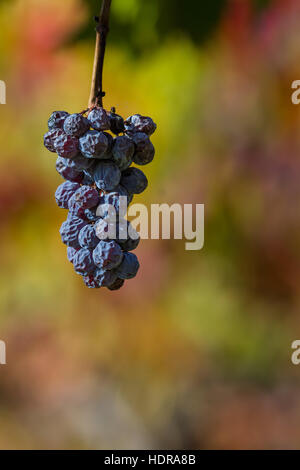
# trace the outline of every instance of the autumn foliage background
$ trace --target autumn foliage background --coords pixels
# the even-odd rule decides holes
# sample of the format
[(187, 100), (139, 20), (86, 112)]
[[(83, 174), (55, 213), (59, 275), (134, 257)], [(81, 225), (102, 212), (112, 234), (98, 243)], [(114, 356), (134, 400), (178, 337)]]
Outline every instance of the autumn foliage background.
[(7, 105), (0, 105), (0, 256), (0, 336), (7, 344), (7, 366), (0, 366), (0, 449), (81, 449), (198, 448), (207, 449), (300, 448), (300, 420), (299, 369), (290, 362), (292, 340), (300, 338), (300, 226), (299, 222), (300, 170), (300, 108), (291, 103), (291, 83), (300, 77), (300, 5), (298, 0), (249, 1), (243, 0), (202, 2), (191, 0), (184, 5), (178, 0), (113, 0), (111, 25), (104, 71), (105, 107), (115, 106), (124, 117), (138, 112), (152, 116), (159, 126), (153, 137), (157, 156), (145, 170), (151, 184), (145, 193), (135, 198), (136, 203), (205, 203), (205, 245), (202, 251), (185, 251), (183, 240), (143, 240), (136, 251), (141, 263), (139, 275), (118, 292), (87, 290), (69, 264), (58, 231), (66, 213), (55, 206), (54, 193), (61, 180), (54, 167), (55, 159), (41, 144), (49, 114), (57, 108), (77, 113), (87, 106), (94, 48), (93, 14), (97, 14), (99, 1), (69, 0), (2, 0), (0, 4), (0, 78), (7, 84)]

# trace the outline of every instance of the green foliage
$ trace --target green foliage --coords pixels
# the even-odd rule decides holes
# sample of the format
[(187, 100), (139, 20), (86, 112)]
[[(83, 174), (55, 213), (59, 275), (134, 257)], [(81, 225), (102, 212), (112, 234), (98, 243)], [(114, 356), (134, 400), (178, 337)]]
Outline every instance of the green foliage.
[[(212, 2), (200, 2), (197, 0), (190, 0), (186, 3), (179, 0), (113, 0), (112, 5), (111, 28), (114, 34), (110, 36), (110, 40), (135, 53), (139, 53), (147, 49), (159, 47), (160, 43), (171, 35), (183, 35), (191, 39), (196, 45), (209, 37), (216, 27), (226, 6), (227, 0), (219, 0)], [(90, 20), (81, 31), (77, 39), (87, 38), (93, 36), (93, 22), (92, 18), (99, 13), (100, 0), (85, 0), (90, 12)]]
[[(149, 49), (157, 48), (161, 43), (171, 36), (183, 35), (197, 45), (208, 39), (215, 31), (229, 4), (229, 0), (217, 0), (206, 2), (195, 0), (181, 1), (183, 0), (112, 0), (111, 29), (114, 33), (109, 36), (110, 41), (130, 50), (133, 54), (137, 54)], [(85, 0), (89, 10), (89, 21), (78, 34), (77, 39), (91, 38), (94, 34), (93, 17), (99, 14), (101, 0)], [(268, 6), (271, 0), (250, 0), (257, 11)]]

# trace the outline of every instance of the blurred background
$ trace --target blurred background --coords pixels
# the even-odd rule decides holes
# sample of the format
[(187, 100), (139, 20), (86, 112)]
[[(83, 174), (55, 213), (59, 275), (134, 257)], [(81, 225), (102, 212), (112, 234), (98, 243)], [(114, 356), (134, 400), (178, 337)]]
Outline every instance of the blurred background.
[(7, 366), (0, 366), (0, 449), (284, 449), (300, 447), (300, 369), (291, 364), (291, 342), (300, 337), (300, 225), (299, 221), (300, 173), (300, 108), (291, 103), (291, 83), (300, 77), (300, 5), (298, 0), (214, 0), (210, 2), (170, 0), (113, 0), (110, 32), (104, 70), (105, 108), (115, 107), (125, 117), (135, 113), (151, 115), (159, 127), (153, 138), (157, 154), (152, 164), (144, 168), (150, 182), (147, 192), (134, 198), (137, 203), (205, 203), (205, 247), (200, 251), (185, 251), (183, 240), (142, 240), (136, 252), (142, 264), (138, 276), (118, 292), (87, 289), (69, 264), (58, 230), (67, 214), (56, 206), (53, 193), (62, 180), (55, 170), (55, 158), (43, 147), (42, 140), (50, 113), (57, 108), (77, 113), (86, 107), (89, 95), (95, 36), (93, 16), (99, 12), (100, 0), (1, 0), (0, 5), (0, 78), (7, 84), (7, 105), (0, 105), (0, 253), (0, 338), (7, 343)]

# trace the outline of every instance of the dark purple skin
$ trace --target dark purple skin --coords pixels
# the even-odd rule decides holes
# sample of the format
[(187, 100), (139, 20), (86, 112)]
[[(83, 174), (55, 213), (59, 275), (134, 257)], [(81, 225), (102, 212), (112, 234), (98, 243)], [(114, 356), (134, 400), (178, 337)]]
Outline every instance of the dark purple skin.
[(94, 249), (97, 245), (99, 242), (99, 240), (95, 232), (94, 225), (90, 224), (88, 224), (82, 228), (79, 234), (78, 239), (79, 243), (82, 248)]
[(117, 240), (117, 242), (121, 247), (123, 250), (128, 252), (136, 249), (140, 241), (140, 238), (135, 239), (131, 238), (128, 239), (123, 241)]
[(139, 132), (137, 133), (133, 133), (131, 136), (136, 146), (136, 149), (133, 158), (133, 162), (139, 165), (145, 165), (149, 163), (153, 160), (155, 152), (154, 147), (146, 133)]
[(69, 162), (71, 162), (71, 160), (65, 159), (61, 157), (58, 157), (56, 161), (56, 169), (59, 174), (65, 179), (74, 182), (81, 183), (84, 179), (85, 175), (83, 171), (79, 171), (69, 166)]
[(68, 202), (68, 207), (71, 213), (75, 214), (78, 218), (84, 216), (85, 210), (94, 207), (99, 203), (100, 199), (99, 193), (96, 189), (86, 185), (79, 188), (71, 197)]
[(84, 213), (85, 217), (86, 220), (91, 222), (95, 222), (99, 220), (100, 216), (98, 215), (97, 214), (97, 207), (89, 209), (86, 209)]
[(131, 165), (133, 157), (135, 150), (135, 146), (131, 138), (125, 135), (119, 136), (114, 139), (112, 150), (112, 155), (114, 161), (120, 169), (122, 171), (126, 169)]
[(63, 129), (64, 122), (65, 120), (69, 115), (70, 114), (65, 111), (54, 111), (51, 115), (48, 121), (48, 126), (49, 130), (56, 129)]
[(97, 269), (94, 274), (94, 277), (101, 287), (107, 287), (111, 285), (116, 281), (117, 277), (116, 271), (114, 270), (109, 270)]
[(56, 152), (55, 145), (56, 139), (60, 136), (64, 135), (64, 132), (60, 129), (53, 129), (44, 134), (44, 145), (50, 152), (54, 153)]
[(121, 196), (123, 196), (127, 197), (127, 204), (129, 205), (131, 203), (133, 198), (133, 194), (129, 193), (120, 183), (114, 190), (116, 192)]
[(117, 277), (121, 279), (130, 279), (135, 277), (138, 271), (140, 266), (138, 260), (138, 259), (135, 254), (127, 252), (125, 252), (121, 263), (116, 270)]
[(108, 113), (108, 114), (110, 122), (110, 130), (116, 135), (120, 134), (120, 133), (125, 131), (124, 123), (124, 119), (119, 115), (112, 111)]
[(120, 244), (120, 247), (126, 241), (127, 241), (130, 236), (133, 235), (133, 237), (139, 239), (139, 235), (133, 228), (131, 224), (128, 220), (120, 218), (118, 225), (117, 223), (116, 232), (116, 242)]
[[(99, 203), (100, 199), (100, 197), (99, 192), (95, 188), (85, 185), (84, 186), (80, 186), (80, 188), (75, 192), (73, 200), (73, 203), (75, 203), (79, 206), (84, 208), (85, 209), (89, 209), (95, 206)], [(70, 209), (70, 204), (69, 207)]]
[(148, 181), (146, 177), (143, 172), (139, 169), (134, 167), (131, 167), (122, 172), (122, 175), (120, 183), (130, 194), (139, 194), (143, 192), (147, 187), (148, 185)]
[(58, 155), (64, 158), (73, 158), (77, 156), (79, 152), (79, 142), (77, 138), (73, 136), (68, 135), (63, 132), (62, 133), (58, 135), (54, 142), (54, 148)]
[(108, 144), (107, 149), (103, 156), (102, 155), (102, 159), (112, 159), (112, 149), (114, 141), (114, 139), (111, 134), (110, 134), (107, 132), (103, 132), (103, 133), (107, 138)]
[(68, 207), (68, 202), (71, 197), (80, 187), (79, 183), (67, 181), (63, 183), (57, 188), (57, 189), (55, 193), (55, 197), (57, 205), (61, 208), (67, 209)]
[(140, 237), (129, 221), (125, 221), (127, 222), (127, 226), (124, 224), (119, 225), (117, 229), (117, 237), (116, 242), (121, 246), (122, 250), (127, 252), (136, 249), (140, 241)]
[(67, 257), (70, 262), (73, 263), (73, 261), (75, 254), (79, 250), (69, 246), (68, 248), (67, 246)]
[(88, 119), (92, 128), (98, 131), (102, 131), (110, 129), (110, 123), (109, 118), (106, 112), (103, 108), (94, 108), (88, 115)]
[(119, 279), (119, 277), (112, 285), (108, 286), (108, 289), (112, 291), (114, 290), (118, 290), (123, 286), (125, 281), (123, 279)]
[(79, 140), (79, 147), (82, 154), (87, 158), (95, 158), (100, 159), (104, 156), (108, 146), (108, 140), (105, 134), (101, 132), (94, 130), (90, 130), (85, 133)]
[(92, 255), (92, 252), (88, 249), (83, 248), (79, 250), (78, 250), (74, 256), (73, 261), (74, 268), (77, 274), (86, 275), (91, 274), (95, 271), (95, 267)]
[(96, 280), (93, 275), (85, 275), (87, 276), (83, 276), (83, 280), (85, 284), (88, 288), (100, 288), (100, 286), (98, 282)]
[(110, 270), (116, 268), (121, 262), (123, 257), (123, 253), (119, 245), (113, 240), (109, 241), (105, 241), (101, 240), (96, 247), (93, 252), (93, 256), (94, 262), (97, 267), (102, 268), (106, 270)]
[(109, 193), (103, 194), (100, 199), (100, 204), (105, 204), (112, 205), (115, 209), (117, 213), (119, 210), (120, 200), (120, 194), (117, 192), (111, 192)]
[(66, 134), (80, 138), (78, 137), (80, 137), (88, 131), (90, 127), (90, 123), (87, 118), (86, 118), (82, 115), (78, 113), (77, 113), (69, 115), (66, 119), (65, 119), (63, 128)]
[(138, 245), (140, 241), (140, 237), (129, 221), (123, 220), (124, 223), (119, 224), (114, 221), (110, 222), (104, 219), (100, 218), (95, 224), (95, 232), (98, 239), (106, 241), (111, 240), (116, 241), (123, 251), (133, 251)]
[(79, 155), (74, 158), (70, 160), (69, 159), (70, 166), (80, 171), (87, 170), (97, 161), (93, 159), (89, 159), (79, 154)]
[[(120, 210), (120, 204), (121, 202), (119, 193), (115, 192), (111, 192), (109, 193), (104, 194), (100, 197), (100, 201), (98, 207), (97, 213), (100, 217), (108, 219), (113, 218), (114, 221)], [(127, 204), (125, 204), (122, 200), (123, 204), (123, 208), (121, 205), (121, 211), (123, 211), (125, 216), (125, 213), (127, 209)]]
[(121, 172), (119, 168), (118, 168), (116, 164), (109, 160), (110, 161), (103, 161), (99, 162), (96, 166), (93, 174), (95, 183), (99, 189), (107, 191), (111, 191), (119, 184), (121, 176)]
[(79, 249), (80, 247), (78, 240), (78, 236), (81, 229), (86, 223), (86, 222), (81, 219), (77, 217), (73, 217), (69, 215), (67, 219), (61, 226), (60, 231), (62, 242), (68, 246), (71, 246), (76, 249)]
[(141, 114), (136, 114), (134, 115), (129, 117), (125, 122), (125, 126), (126, 132), (131, 133), (142, 132), (148, 135), (149, 136), (153, 134), (157, 127), (153, 120), (149, 117), (139, 115)]
[(82, 183), (83, 185), (87, 185), (92, 186), (94, 184), (94, 180), (92, 176), (86, 171), (84, 171), (84, 177)]

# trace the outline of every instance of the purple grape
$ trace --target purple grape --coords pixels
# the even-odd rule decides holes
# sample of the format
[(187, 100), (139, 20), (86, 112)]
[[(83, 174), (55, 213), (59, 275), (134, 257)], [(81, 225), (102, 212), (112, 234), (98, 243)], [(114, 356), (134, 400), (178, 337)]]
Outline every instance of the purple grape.
[(124, 131), (125, 130), (124, 123), (124, 119), (119, 115), (115, 113), (113, 109), (112, 110), (112, 111), (108, 113), (109, 118), (110, 122), (110, 129), (113, 133), (117, 135)]
[(99, 159), (103, 158), (108, 146), (108, 140), (106, 136), (103, 132), (99, 132), (95, 130), (90, 130), (83, 135), (79, 140), (79, 147), (82, 154), (87, 158), (95, 158)]
[(121, 263), (118, 267), (116, 271), (117, 277), (121, 279), (130, 279), (135, 277), (137, 273), (140, 266), (138, 260), (138, 259), (135, 254), (127, 252), (125, 252)]
[(71, 216), (69, 215), (67, 219), (61, 226), (60, 231), (62, 242), (68, 246), (71, 246), (76, 249), (80, 248), (80, 246), (78, 240), (78, 236), (81, 229), (86, 223), (81, 219), (77, 217)]
[(87, 118), (86, 118), (81, 114), (77, 113), (69, 115), (65, 120), (64, 123), (64, 130), (66, 134), (77, 137), (80, 137), (88, 131), (90, 127), (90, 123)]
[(117, 277), (116, 271), (114, 270), (109, 270), (97, 269), (94, 274), (94, 277), (101, 287), (107, 287), (111, 285), (116, 281)]
[(96, 247), (93, 252), (93, 256), (94, 262), (98, 268), (103, 268), (109, 270), (116, 268), (121, 262), (123, 257), (123, 253), (119, 245), (114, 241), (105, 241), (101, 240)]
[(68, 207), (68, 202), (71, 197), (80, 187), (79, 183), (67, 181), (63, 183), (57, 188), (57, 189), (55, 193), (55, 197), (57, 205), (61, 208), (67, 209)]
[(140, 241), (140, 237), (136, 230), (133, 227), (129, 221), (126, 221), (126, 225), (123, 223), (119, 224), (117, 228), (117, 236), (116, 240), (117, 242), (123, 250), (127, 252), (136, 249)]
[(55, 150), (58, 154), (60, 156), (64, 158), (73, 158), (77, 156), (79, 152), (79, 142), (77, 138), (73, 136), (65, 134), (64, 132), (61, 132), (56, 138), (54, 142), (54, 146)]
[(152, 133), (153, 134), (156, 129), (156, 125), (150, 117), (142, 116), (140, 114), (136, 114), (134, 115), (129, 117), (125, 122), (125, 126), (126, 132), (131, 133), (142, 132), (148, 135), (149, 137)]
[(112, 150), (112, 155), (114, 161), (120, 169), (122, 171), (126, 169), (131, 165), (133, 157), (135, 150), (135, 146), (131, 138), (125, 135), (119, 136), (114, 139)]
[(65, 135), (63, 131), (60, 129), (58, 129), (54, 128), (46, 133), (45, 135), (44, 133), (44, 145), (50, 152), (55, 153), (56, 151), (55, 147), (55, 143), (59, 136)]
[(84, 216), (85, 210), (94, 207), (99, 203), (100, 199), (99, 193), (96, 189), (86, 185), (79, 188), (72, 196), (68, 202), (68, 207), (71, 213), (75, 214), (76, 216), (80, 217)]
[(48, 121), (48, 126), (49, 130), (56, 129), (62, 129), (64, 124), (64, 122), (67, 116), (70, 114), (64, 111), (54, 111), (51, 115)]
[(75, 159), (69, 160), (70, 164), (70, 166), (80, 171), (87, 170), (92, 167), (96, 160), (92, 159), (89, 159), (81, 155), (79, 155), (74, 158)]
[(154, 147), (146, 133), (138, 132), (137, 133), (133, 133), (131, 137), (134, 142), (136, 146), (136, 150), (133, 157), (133, 162), (139, 165), (144, 165), (149, 163), (153, 160), (155, 152)]
[(116, 192), (121, 196), (127, 197), (127, 205), (128, 205), (132, 202), (133, 196), (134, 195), (130, 193), (120, 184), (113, 190)]
[(71, 159), (65, 159), (69, 161), (68, 162), (69, 167), (70, 167), (77, 170), (77, 171), (81, 171), (88, 170), (93, 164), (93, 159), (88, 159), (83, 156), (79, 154), (75, 158)]
[(92, 253), (89, 249), (83, 248), (79, 250), (78, 250), (74, 256), (73, 258), (73, 262), (74, 268), (77, 274), (86, 275), (91, 274), (93, 273), (95, 269), (95, 265), (93, 259)]
[(135, 239), (131, 238), (128, 239), (123, 242), (118, 241), (119, 245), (121, 246), (123, 250), (128, 252), (136, 249), (140, 241), (140, 238)]
[(128, 199), (124, 200), (124, 195), (121, 200), (119, 192), (111, 192), (104, 194), (100, 197), (100, 201), (97, 210), (97, 215), (103, 218), (107, 219), (111, 219), (115, 220), (121, 209), (122, 216), (126, 214)]
[(85, 176), (83, 172), (75, 169), (68, 165), (72, 161), (61, 157), (58, 157), (56, 161), (56, 169), (59, 174), (65, 179), (74, 182), (80, 183), (83, 181), (84, 177)]
[(103, 108), (94, 108), (88, 115), (88, 119), (92, 128), (98, 131), (101, 131), (110, 129), (110, 125), (109, 118), (106, 112)]
[(95, 224), (95, 232), (97, 237), (101, 240), (113, 240), (117, 242), (124, 251), (133, 251), (138, 245), (140, 241), (140, 236), (133, 227), (130, 222), (124, 219), (119, 223), (112, 221), (111, 222), (100, 218)]
[(127, 193), (135, 194), (139, 194), (143, 192), (147, 187), (148, 185), (148, 181), (146, 177), (143, 172), (139, 169), (134, 167), (132, 167), (122, 172), (121, 182), (120, 180), (120, 182), (123, 187), (129, 192)]
[(81, 229), (78, 238), (79, 243), (82, 248), (94, 249), (99, 242), (99, 240), (97, 236), (96, 235), (94, 225), (88, 224)]
[(94, 176), (94, 180), (98, 188), (102, 190), (109, 191), (113, 190), (120, 182), (121, 174), (120, 170), (117, 165), (110, 161), (101, 161), (96, 165), (93, 176)]

